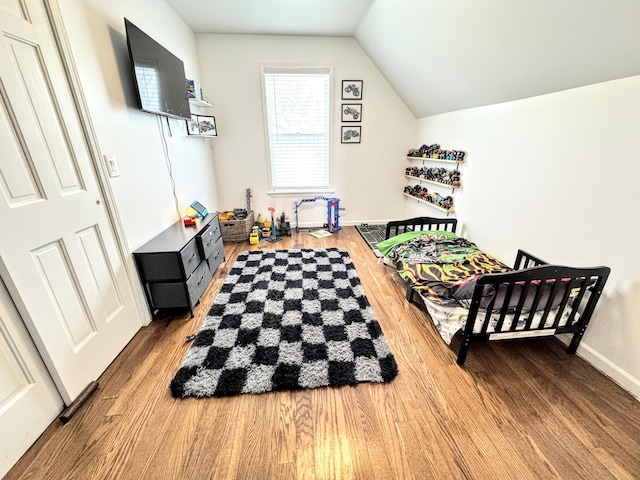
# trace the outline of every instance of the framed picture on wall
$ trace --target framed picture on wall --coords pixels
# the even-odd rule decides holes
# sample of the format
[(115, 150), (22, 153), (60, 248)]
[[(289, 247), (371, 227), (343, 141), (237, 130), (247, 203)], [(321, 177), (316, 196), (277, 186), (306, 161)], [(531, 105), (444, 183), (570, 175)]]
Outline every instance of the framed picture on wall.
[(217, 137), (217, 130), (215, 121), (215, 117), (211, 116), (196, 115), (192, 115), (191, 120), (186, 121), (188, 135), (196, 136)]
[(200, 132), (200, 135), (204, 136), (213, 137), (217, 137), (217, 130), (214, 116), (198, 116), (198, 124)]
[(342, 126), (341, 131), (341, 143), (361, 143), (361, 126), (357, 126), (353, 125), (354, 126)]
[(342, 122), (362, 122), (362, 104), (342, 104), (341, 113), (342, 111)]
[(342, 80), (342, 100), (361, 100), (363, 91), (363, 80)]
[(187, 127), (187, 131), (188, 135), (199, 135), (200, 133), (198, 125), (198, 120), (197, 115), (193, 115), (192, 114), (191, 119), (186, 121)]

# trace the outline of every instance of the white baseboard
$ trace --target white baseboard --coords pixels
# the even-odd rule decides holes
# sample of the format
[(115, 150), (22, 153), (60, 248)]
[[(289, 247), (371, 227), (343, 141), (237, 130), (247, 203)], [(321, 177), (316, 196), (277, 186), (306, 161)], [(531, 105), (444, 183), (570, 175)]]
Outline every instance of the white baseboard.
[(375, 220), (355, 221), (350, 221), (340, 222), (341, 227), (342, 226), (356, 226), (361, 225), (364, 223), (370, 225), (385, 225), (391, 220), (377, 220), (373, 219)]
[(592, 365), (606, 375), (623, 388), (629, 392), (640, 401), (640, 379), (634, 377), (629, 373), (618, 366), (587, 345), (581, 345), (576, 353)]
[[(611, 379), (631, 394), (640, 401), (640, 379), (633, 377), (631, 374), (609, 360), (587, 344), (581, 342), (576, 354), (584, 359), (595, 368)], [(568, 338), (556, 337), (568, 346), (571, 337)]]
[[(386, 225), (390, 220), (377, 220), (355, 221), (344, 221), (340, 220), (339, 225), (341, 227), (362, 225), (364, 223), (371, 225)], [(311, 228), (316, 229), (320, 229), (325, 228), (316, 222), (300, 222), (298, 227), (306, 229)], [(292, 222), (292, 226), (295, 230), (295, 226)]]

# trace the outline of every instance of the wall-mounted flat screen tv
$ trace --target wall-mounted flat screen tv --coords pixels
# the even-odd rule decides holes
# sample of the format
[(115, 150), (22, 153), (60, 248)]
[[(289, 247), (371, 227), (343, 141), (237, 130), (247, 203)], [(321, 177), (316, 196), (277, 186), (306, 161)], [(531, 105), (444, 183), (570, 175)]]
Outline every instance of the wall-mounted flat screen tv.
[(140, 109), (146, 112), (177, 118), (189, 120), (191, 115), (187, 92), (185, 72), (183, 62), (157, 42), (125, 18), (125, 25), (129, 54), (133, 68)]

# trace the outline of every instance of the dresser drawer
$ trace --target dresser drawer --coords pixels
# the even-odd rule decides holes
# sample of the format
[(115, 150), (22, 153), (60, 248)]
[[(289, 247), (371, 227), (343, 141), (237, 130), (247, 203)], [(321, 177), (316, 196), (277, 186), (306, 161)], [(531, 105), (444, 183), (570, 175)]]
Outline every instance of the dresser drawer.
[(184, 267), (185, 277), (187, 277), (192, 274), (201, 261), (200, 257), (198, 253), (197, 242), (193, 238), (180, 252), (181, 260)]
[(224, 259), (224, 246), (222, 236), (212, 245), (211, 253), (207, 259), (212, 276), (220, 264)]
[(212, 276), (207, 261), (202, 261), (191, 276), (186, 283), (191, 306), (196, 305), (212, 278)]
[(149, 295), (153, 308), (191, 308), (188, 293), (184, 282), (162, 282), (158, 283), (148, 283)]
[(208, 259), (213, 252), (214, 251), (217, 240), (221, 238), (221, 232), (218, 217), (216, 216), (206, 229), (201, 232), (196, 238), (201, 259)]
[(145, 282), (183, 280), (184, 276), (182, 266), (182, 260), (178, 252), (159, 252), (153, 253), (136, 254), (137, 261), (141, 275)]
[(149, 292), (154, 308), (174, 308), (178, 307), (193, 308), (198, 302), (200, 297), (206, 288), (212, 277), (207, 261), (202, 261), (195, 270), (186, 282), (158, 282), (149, 284)]

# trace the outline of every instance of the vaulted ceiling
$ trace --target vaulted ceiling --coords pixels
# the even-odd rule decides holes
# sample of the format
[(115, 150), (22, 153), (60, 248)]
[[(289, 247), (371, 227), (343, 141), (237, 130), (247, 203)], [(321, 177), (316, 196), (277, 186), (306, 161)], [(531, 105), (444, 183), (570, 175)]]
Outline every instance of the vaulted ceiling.
[(505, 102), (640, 74), (640, 0), (291, 0), (165, 0), (196, 33), (215, 33), (354, 37), (417, 118), (468, 108)]

